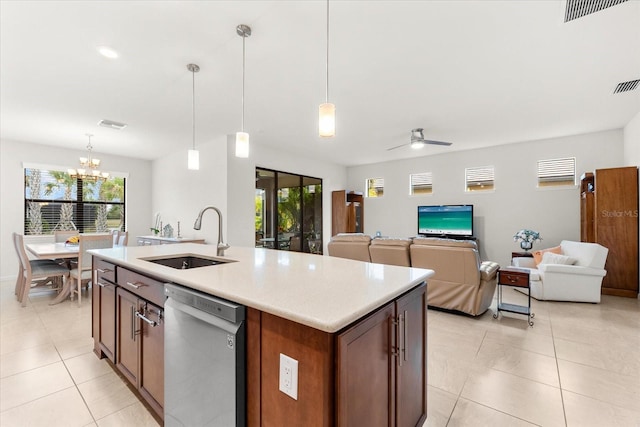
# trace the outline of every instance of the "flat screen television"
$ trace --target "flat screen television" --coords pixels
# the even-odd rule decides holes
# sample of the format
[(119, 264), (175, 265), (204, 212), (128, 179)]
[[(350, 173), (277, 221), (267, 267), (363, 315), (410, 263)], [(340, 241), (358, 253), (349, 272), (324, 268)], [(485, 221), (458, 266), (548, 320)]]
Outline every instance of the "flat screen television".
[(432, 206), (418, 206), (418, 234), (430, 237), (437, 237), (468, 238), (473, 237), (473, 205), (436, 205)]

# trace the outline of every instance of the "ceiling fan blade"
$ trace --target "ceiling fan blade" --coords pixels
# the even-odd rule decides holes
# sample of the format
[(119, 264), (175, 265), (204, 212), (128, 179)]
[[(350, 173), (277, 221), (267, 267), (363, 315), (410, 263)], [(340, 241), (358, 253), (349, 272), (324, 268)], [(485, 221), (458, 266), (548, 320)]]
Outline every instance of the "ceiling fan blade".
[(399, 148), (409, 145), (410, 144), (405, 143), (391, 148), (388, 148), (387, 151), (389, 151)]
[(431, 140), (424, 140), (423, 142), (426, 144), (449, 146), (453, 144), (449, 142), (447, 142)]

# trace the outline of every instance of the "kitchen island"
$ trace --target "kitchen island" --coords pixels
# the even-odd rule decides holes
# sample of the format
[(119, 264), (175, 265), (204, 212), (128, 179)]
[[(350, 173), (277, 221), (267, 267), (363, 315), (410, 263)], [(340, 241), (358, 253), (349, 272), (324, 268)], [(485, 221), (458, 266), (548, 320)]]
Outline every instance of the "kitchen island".
[[(162, 383), (156, 378), (163, 370), (146, 351), (157, 355), (161, 348), (163, 283), (173, 283), (246, 306), (247, 425), (390, 425), (420, 425), (426, 417), (426, 303), (425, 282), (433, 271), (367, 263), (325, 256), (256, 248), (230, 248), (223, 257), (216, 257), (216, 246), (195, 244), (178, 244), (140, 247), (120, 247), (93, 251), (96, 276), (93, 298), (93, 334), (98, 357), (108, 357), (138, 389), (162, 417)], [(299, 362), (297, 401), (278, 390), (279, 354), (285, 354)], [(218, 258), (231, 262), (210, 266), (182, 270), (153, 263), (149, 259), (184, 255)], [(157, 327), (152, 329), (135, 317), (125, 319), (131, 305), (150, 315)], [(127, 331), (135, 331), (140, 337), (134, 350), (126, 343)]]

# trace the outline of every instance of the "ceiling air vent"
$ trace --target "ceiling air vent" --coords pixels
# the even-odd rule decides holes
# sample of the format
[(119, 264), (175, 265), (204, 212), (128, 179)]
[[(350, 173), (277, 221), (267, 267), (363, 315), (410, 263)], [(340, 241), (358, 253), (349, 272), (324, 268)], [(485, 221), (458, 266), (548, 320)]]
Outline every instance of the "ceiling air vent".
[(614, 91), (614, 93), (619, 93), (634, 90), (638, 87), (640, 83), (640, 79), (635, 79), (637, 80), (633, 80), (619, 83)]
[(602, 10), (628, 1), (629, 0), (566, 0), (565, 23), (570, 21)]
[(98, 122), (98, 125), (104, 127), (113, 129), (117, 130), (121, 130), (125, 128), (127, 124), (117, 122), (109, 120), (103, 119)]

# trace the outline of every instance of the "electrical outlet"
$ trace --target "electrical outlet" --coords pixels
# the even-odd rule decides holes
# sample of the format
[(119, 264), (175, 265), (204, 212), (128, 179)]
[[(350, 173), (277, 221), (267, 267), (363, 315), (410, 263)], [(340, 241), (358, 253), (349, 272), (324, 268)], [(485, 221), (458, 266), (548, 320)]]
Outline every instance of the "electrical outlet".
[(279, 390), (296, 400), (297, 400), (298, 384), (298, 361), (281, 353), (280, 356), (279, 381)]

